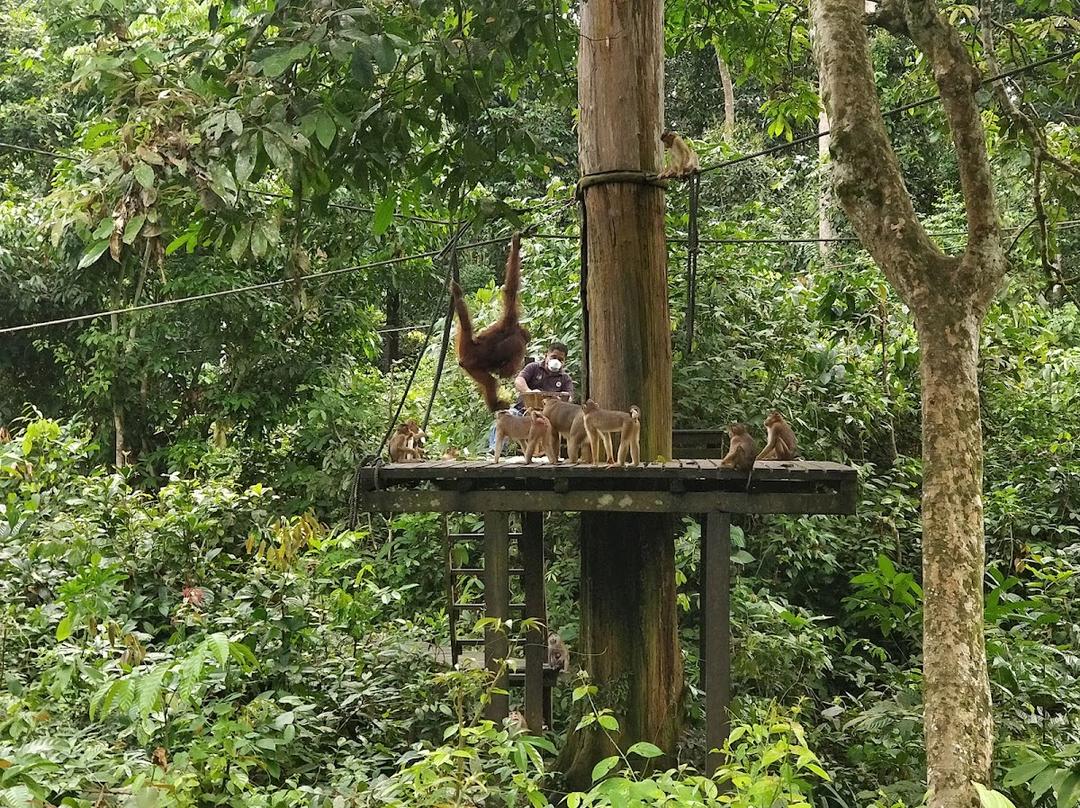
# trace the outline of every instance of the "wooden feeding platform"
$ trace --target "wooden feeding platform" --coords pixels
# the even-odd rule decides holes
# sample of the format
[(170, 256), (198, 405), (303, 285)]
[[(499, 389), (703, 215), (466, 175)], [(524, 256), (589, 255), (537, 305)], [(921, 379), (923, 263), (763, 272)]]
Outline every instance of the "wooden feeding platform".
[[(721, 748), (729, 728), (730, 670), (730, 514), (850, 514), (856, 512), (857, 476), (855, 469), (839, 464), (819, 461), (763, 462), (756, 464), (748, 484), (746, 474), (721, 467), (717, 457), (683, 458), (628, 467), (523, 461), (519, 456), (495, 461), (441, 460), (379, 465), (360, 469), (357, 510), (371, 512), (463, 512), (484, 514), (483, 555), (483, 567), (470, 570), (447, 569), (449, 609), (455, 615), (454, 575), (468, 571), (483, 577), (484, 602), (468, 604), (502, 620), (524, 616), (547, 623), (544, 587), (543, 513), (592, 511), (693, 514), (701, 521), (702, 685), (706, 694), (707, 749)], [(545, 680), (545, 635), (536, 629), (525, 636), (525, 714), (530, 728), (537, 729), (543, 721), (551, 676)], [(500, 671), (499, 661), (508, 657), (509, 642), (505, 634), (489, 632), (483, 640), (486, 665)], [(703, 455), (720, 454), (709, 442), (713, 432), (674, 434), (677, 454), (689, 453), (697, 443)], [(522, 575), (524, 604), (510, 604), (510, 574)], [(508, 696), (494, 696), (487, 714), (497, 720), (508, 714)], [(517, 541), (521, 567), (510, 570), (509, 553), (512, 538)], [(509, 513), (521, 513), (522, 533), (510, 534)], [(711, 755), (710, 768), (719, 761)]]
[(534, 512), (617, 511), (691, 513), (853, 513), (856, 494), (855, 469), (835, 463), (814, 461), (762, 462), (755, 466), (748, 489), (746, 474), (721, 467), (718, 459), (684, 459), (621, 467), (536, 461), (527, 465), (517, 456), (499, 462), (450, 460), (389, 464), (361, 469), (358, 507), (363, 511), (412, 512), (482, 512), (495, 511)]

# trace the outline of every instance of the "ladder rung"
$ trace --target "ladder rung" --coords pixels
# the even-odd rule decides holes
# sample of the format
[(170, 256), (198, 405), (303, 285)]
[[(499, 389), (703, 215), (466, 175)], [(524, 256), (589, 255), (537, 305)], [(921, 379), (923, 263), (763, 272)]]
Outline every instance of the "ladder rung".
[[(474, 602), (466, 603), (456, 602), (452, 604), (452, 608), (459, 610), (469, 609), (474, 610), (484, 609), (485, 605), (484, 602)], [(512, 609), (521, 609), (525, 608), (525, 603), (510, 603), (509, 606)]]
[[(484, 568), (451, 568), (450, 572), (454, 574), (467, 575), (482, 575), (484, 571)], [(520, 575), (524, 574), (524, 568), (509, 568), (509, 574), (514, 575)]]

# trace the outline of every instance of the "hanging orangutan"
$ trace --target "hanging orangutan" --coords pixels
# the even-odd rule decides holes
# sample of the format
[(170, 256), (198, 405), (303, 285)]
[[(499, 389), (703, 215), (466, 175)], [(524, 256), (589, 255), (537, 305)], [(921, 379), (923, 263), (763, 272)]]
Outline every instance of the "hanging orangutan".
[(493, 412), (509, 408), (510, 404), (499, 398), (497, 376), (510, 379), (521, 370), (530, 333), (519, 324), (518, 294), (520, 285), (521, 260), (520, 255), (520, 234), (516, 233), (512, 238), (503, 287), (503, 313), (499, 320), (474, 335), (471, 318), (462, 296), (461, 289), (455, 280), (452, 284), (452, 299), (459, 321), (456, 342), (459, 366), (480, 386), (487, 408)]

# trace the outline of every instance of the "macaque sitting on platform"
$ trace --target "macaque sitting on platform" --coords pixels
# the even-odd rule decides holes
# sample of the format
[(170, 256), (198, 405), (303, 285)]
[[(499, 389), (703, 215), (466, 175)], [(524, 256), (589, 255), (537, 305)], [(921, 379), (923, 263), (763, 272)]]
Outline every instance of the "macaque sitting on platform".
[(733, 468), (749, 475), (752, 471), (757, 453), (756, 443), (750, 434), (746, 425), (742, 423), (734, 423), (729, 426), (730, 446), (729, 451), (720, 462), (721, 468)]
[(417, 461), (424, 459), (420, 441), (427, 436), (413, 419), (399, 425), (390, 440), (388, 449), (391, 461), (395, 463)]
[(558, 633), (553, 632), (549, 634), (547, 642), (548, 646), (548, 664), (551, 669), (557, 671), (564, 671), (569, 669), (569, 650), (565, 642)]
[(796, 459), (796, 442), (794, 432), (779, 412), (774, 410), (769, 415), (764, 422), (767, 432), (767, 442), (765, 447), (758, 456), (756, 460), (767, 460), (790, 461)]
[(668, 150), (666, 167), (656, 176), (660, 178), (685, 178), (697, 173), (700, 169), (699, 159), (697, 155), (678, 134), (671, 130), (665, 130), (660, 138)]
[(550, 422), (552, 429), (552, 446), (548, 456), (554, 463), (558, 461), (562, 437), (566, 438), (569, 463), (575, 464), (579, 462), (591, 463), (593, 455), (586, 434), (581, 406), (558, 399), (548, 399), (544, 405), (543, 412)]
[(494, 461), (499, 463), (503, 441), (508, 438), (517, 442), (523, 449), (526, 464), (531, 463), (534, 454), (546, 454), (550, 453), (551, 437), (551, 425), (548, 419), (538, 411), (529, 409), (524, 416), (511, 415), (509, 411), (496, 412), (496, 437)]
[(627, 412), (601, 409), (594, 400), (588, 399), (583, 408), (583, 422), (590, 444), (594, 463), (600, 462), (599, 447), (603, 444), (607, 461), (614, 466), (616, 460), (612, 450), (611, 432), (619, 432), (620, 438), (617, 461), (618, 465), (624, 465), (628, 452), (632, 460), (631, 465), (638, 465), (640, 461), (640, 409), (635, 405)]

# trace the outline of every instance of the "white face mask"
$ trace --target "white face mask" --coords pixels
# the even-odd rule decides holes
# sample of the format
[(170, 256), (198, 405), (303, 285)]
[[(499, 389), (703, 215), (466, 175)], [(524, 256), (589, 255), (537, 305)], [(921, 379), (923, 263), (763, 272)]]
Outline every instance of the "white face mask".
[(560, 371), (563, 365), (559, 359), (555, 358), (551, 358), (547, 360), (547, 367), (550, 371), (555, 372)]

